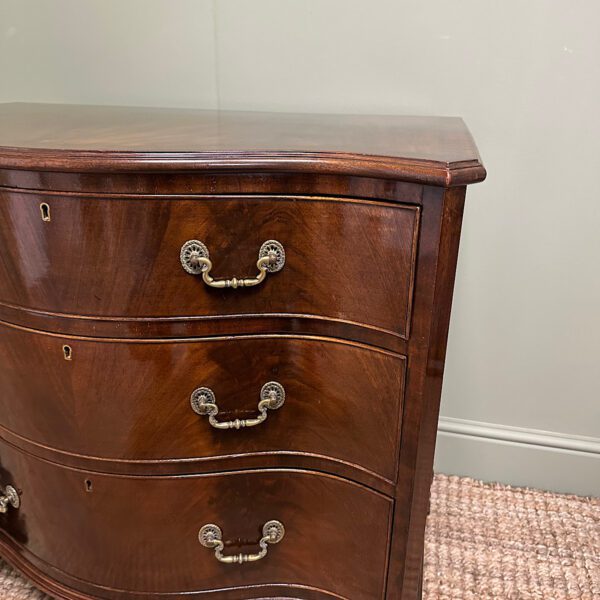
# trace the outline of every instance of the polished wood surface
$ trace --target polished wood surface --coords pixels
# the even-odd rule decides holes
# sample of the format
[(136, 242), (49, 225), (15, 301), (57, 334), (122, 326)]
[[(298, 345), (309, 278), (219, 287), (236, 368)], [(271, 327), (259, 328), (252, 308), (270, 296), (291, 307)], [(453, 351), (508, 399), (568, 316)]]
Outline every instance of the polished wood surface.
[[(341, 478), (298, 470), (245, 471), (223, 474), (180, 477), (121, 477), (65, 468), (31, 457), (0, 442), (0, 457), (5, 474), (21, 492), (21, 509), (0, 518), (3, 531), (26, 547), (46, 573), (62, 582), (76, 576), (83, 590), (111, 599), (178, 593), (189, 598), (206, 589), (238, 588), (237, 598), (246, 598), (245, 590), (268, 584), (291, 588), (295, 598), (305, 598), (301, 585), (320, 592), (320, 597), (365, 600), (383, 598), (392, 506), (391, 499)], [(197, 539), (200, 528), (208, 522), (222, 528), (226, 554), (256, 553), (263, 524), (276, 518), (285, 526), (285, 536), (279, 544), (270, 546), (266, 557), (258, 562), (234, 565), (218, 563), (212, 550), (202, 546)], [(365, 550), (370, 557), (365, 569)]]
[[(70, 315), (144, 319), (244, 315), (313, 315), (327, 320), (356, 322), (406, 338), (408, 332), (419, 215), (418, 207), (346, 199), (282, 197), (213, 197), (149, 198), (145, 196), (115, 197), (77, 197), (0, 191), (0, 243), (4, 251), (0, 267), (0, 303)], [(285, 247), (286, 263), (280, 272), (268, 275), (264, 283), (253, 288), (216, 290), (207, 287), (200, 277), (184, 272), (179, 259), (181, 246), (189, 240), (201, 240), (209, 249), (215, 277), (255, 276), (259, 250), (264, 241), (276, 239)], [(50, 221), (43, 221), (39, 205), (47, 203)]]
[(88, 173), (39, 171), (0, 168), (0, 186), (9, 190), (43, 191), (47, 194), (66, 195), (72, 192), (78, 195), (98, 193), (124, 195), (128, 197), (132, 194), (165, 195), (237, 195), (244, 194), (342, 197), (394, 202), (420, 205), (422, 200), (423, 185), (397, 180), (335, 174), (313, 174), (286, 172), (257, 173), (253, 172), (215, 173), (199, 174), (193, 171), (185, 172), (161, 173), (134, 172)]
[(184, 110), (17, 103), (0, 105), (0, 167), (68, 171), (171, 170), (200, 169), (323, 172), (342, 172), (389, 177), (441, 185), (463, 185), (481, 180), (486, 176), (475, 145), (462, 119), (450, 117), (423, 117), (295, 114)]
[[(61, 600), (172, 600), (183, 597), (234, 600), (266, 598), (417, 600), (421, 595), (423, 543), (452, 294), (466, 184), (486, 177), (467, 129), (459, 119), (312, 116), (35, 105), (3, 105), (0, 114), (0, 493), (9, 483), (19, 490), (22, 506), (0, 517), (0, 555), (27, 574), (41, 589)], [(181, 269), (178, 252), (187, 239), (201, 239), (209, 248), (216, 278), (254, 275), (259, 245), (267, 239), (278, 239), (286, 249), (286, 267), (255, 288), (215, 291)], [(255, 428), (220, 431), (192, 411), (188, 397), (197, 386), (211, 387), (226, 419), (255, 417), (261, 385), (274, 379), (285, 385), (286, 403)], [(223, 566), (197, 540), (198, 529), (209, 520), (223, 526), (229, 552), (255, 551), (263, 522), (275, 518), (285, 522), (287, 535), (262, 562)]]
[[(333, 339), (265, 335), (214, 340), (145, 342), (134, 340), (122, 342), (41, 335), (0, 324), (0, 427), (31, 442), (69, 453), (105, 460), (106, 468), (115, 470), (110, 461), (159, 463), (168, 461), (171, 469), (194, 471), (200, 461), (204, 470), (221, 468), (225, 458), (241, 457), (250, 460), (274, 452), (292, 455), (301, 467), (306, 454), (317, 457), (332, 470), (343, 466), (368, 471), (392, 482), (396, 479), (397, 463), (389, 458), (398, 456), (405, 360), (403, 356)], [(217, 430), (191, 409), (190, 394), (200, 386), (212, 388), (216, 396), (220, 421), (256, 417), (261, 387), (269, 381), (278, 381), (285, 388), (285, 403), (280, 409), (268, 411), (267, 421), (254, 427), (237, 430)], [(64, 347), (68, 346), (69, 361), (65, 359)], [(360, 474), (350, 472), (351, 477), (360, 479)]]
[(415, 311), (413, 315), (413, 328), (409, 348), (410, 364), (402, 429), (401, 454), (396, 492), (396, 504), (400, 509), (395, 512), (387, 595), (388, 600), (402, 600), (419, 598), (421, 593), (425, 526), (429, 505), (429, 492), (433, 475), (433, 463), (448, 331), (465, 196), (465, 189), (447, 190), (427, 188), (424, 195), (424, 207), (421, 228), (421, 242), (417, 267), (419, 275), (415, 291)]

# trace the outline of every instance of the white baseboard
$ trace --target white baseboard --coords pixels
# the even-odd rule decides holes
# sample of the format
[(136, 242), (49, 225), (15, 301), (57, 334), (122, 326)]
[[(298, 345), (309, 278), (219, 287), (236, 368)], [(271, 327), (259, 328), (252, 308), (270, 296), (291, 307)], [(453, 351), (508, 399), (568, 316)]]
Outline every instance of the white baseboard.
[(588, 496), (600, 496), (600, 438), (587, 437), (445, 417), (441, 417), (439, 422), (435, 467), (437, 472), (467, 476), (484, 480)]

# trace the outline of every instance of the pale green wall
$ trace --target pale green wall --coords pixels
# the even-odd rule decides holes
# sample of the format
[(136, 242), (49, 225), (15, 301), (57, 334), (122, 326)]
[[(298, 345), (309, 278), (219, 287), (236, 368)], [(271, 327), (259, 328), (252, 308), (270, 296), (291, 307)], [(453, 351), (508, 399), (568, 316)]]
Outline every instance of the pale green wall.
[(17, 100), (98, 104), (188, 106), (217, 106), (216, 78), (214, 16), (212, 2), (197, 0), (0, 0), (0, 101)]
[[(0, 0), (0, 102), (12, 100), (210, 107), (260, 110), (462, 115), (474, 133), (489, 173), (488, 180), (469, 191), (458, 276), (442, 412), (447, 417), (600, 438), (600, 205), (595, 178), (600, 172), (600, 5), (597, 1), (443, 0), (219, 0)], [(527, 443), (518, 461), (493, 449), (483, 464), (474, 464), (468, 436), (441, 442), (444, 455), (437, 458), (442, 468), (520, 483), (600, 493), (600, 453), (588, 452), (564, 469), (578, 469), (582, 458), (598, 470), (597, 487), (585, 487), (590, 474), (582, 467), (581, 486), (562, 473), (552, 473), (553, 456), (546, 454), (548, 469), (527, 460)]]

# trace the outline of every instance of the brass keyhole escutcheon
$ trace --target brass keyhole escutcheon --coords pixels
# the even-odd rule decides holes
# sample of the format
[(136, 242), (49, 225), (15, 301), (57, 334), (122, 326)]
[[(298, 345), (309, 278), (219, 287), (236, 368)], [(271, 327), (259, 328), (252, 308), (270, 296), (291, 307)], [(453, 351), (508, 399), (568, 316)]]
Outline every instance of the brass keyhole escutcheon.
[(45, 203), (41, 203), (40, 206), (40, 210), (42, 221), (46, 222), (50, 222), (51, 221), (50, 208), (49, 204)]

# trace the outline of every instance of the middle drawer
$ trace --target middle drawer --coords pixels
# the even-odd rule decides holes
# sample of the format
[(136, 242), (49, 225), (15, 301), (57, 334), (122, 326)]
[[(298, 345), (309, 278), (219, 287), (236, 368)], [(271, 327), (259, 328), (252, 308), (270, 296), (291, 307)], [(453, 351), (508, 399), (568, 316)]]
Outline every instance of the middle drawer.
[(126, 461), (184, 461), (240, 455), (265, 455), (269, 453), (308, 456), (366, 471), (389, 481), (395, 481), (400, 431), (406, 359), (401, 355), (351, 342), (317, 337), (266, 335), (188, 340), (116, 340), (69, 338), (0, 325), (0, 389), (0, 425), (7, 430), (37, 444), (88, 457)]

